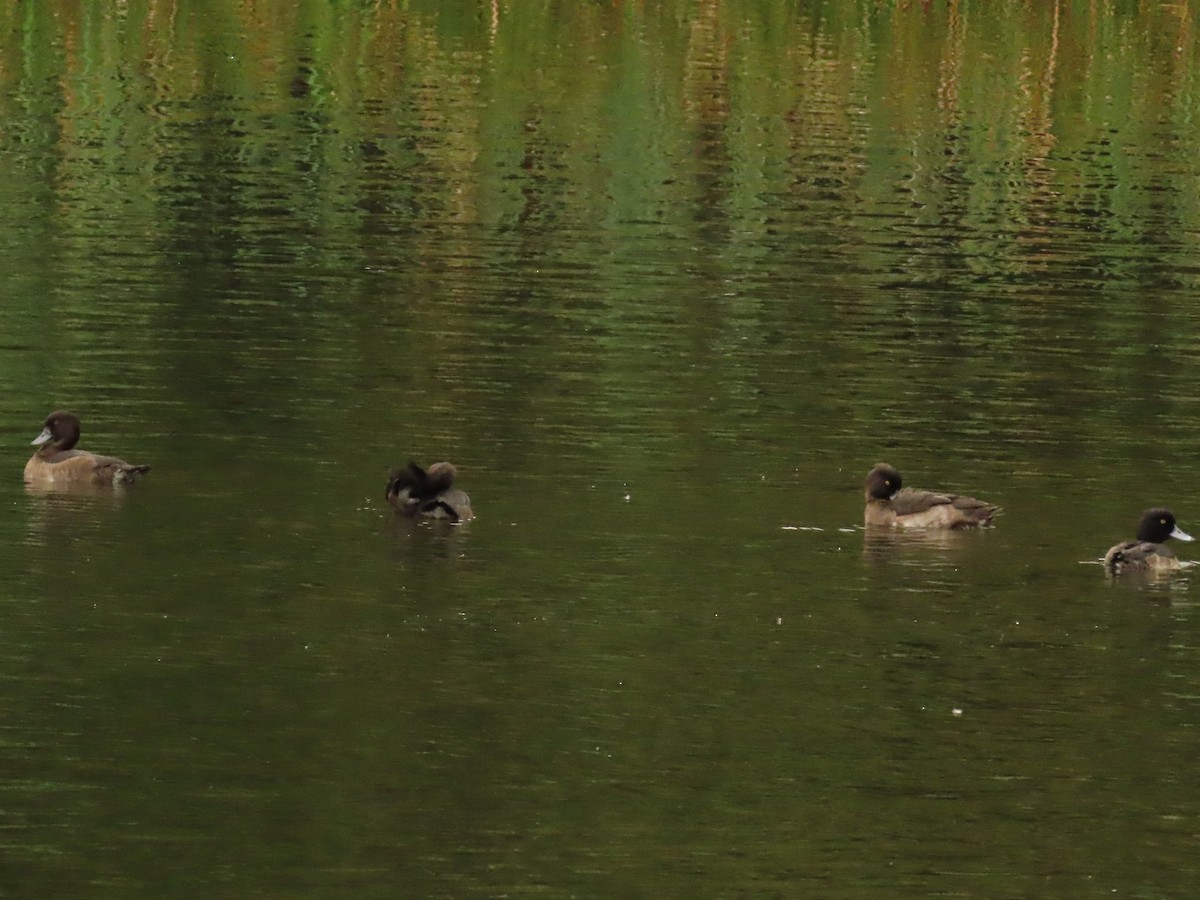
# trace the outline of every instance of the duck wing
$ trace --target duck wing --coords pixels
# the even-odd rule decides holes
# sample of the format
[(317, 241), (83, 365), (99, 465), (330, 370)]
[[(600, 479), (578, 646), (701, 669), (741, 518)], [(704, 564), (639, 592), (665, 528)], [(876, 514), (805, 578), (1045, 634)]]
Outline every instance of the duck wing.
[(452, 489), (439, 493), (434, 499), (423, 502), (420, 508), (420, 514), (434, 518), (445, 518), (453, 522), (468, 521), (474, 517), (469, 498), (465, 492), (457, 489)]
[(974, 518), (988, 519), (1000, 509), (997, 505), (986, 502), (974, 497), (961, 495), (949, 495), (953, 506)]
[(116, 484), (133, 482), (139, 475), (149, 471), (151, 467), (147, 465), (134, 465), (114, 457), (92, 454), (94, 476), (96, 481)]
[(914, 515), (925, 512), (937, 506), (951, 504), (956, 499), (954, 495), (908, 488), (902, 488), (891, 500), (892, 507), (898, 516)]
[(904, 488), (892, 500), (893, 508), (898, 516), (916, 516), (941, 507), (951, 507), (955, 513), (948, 513), (951, 527), (962, 527), (989, 523), (992, 517), (999, 511), (999, 507), (971, 496)]
[(1161, 562), (1175, 560), (1175, 555), (1170, 548), (1153, 542), (1132, 540), (1120, 543), (1109, 549), (1104, 558), (1104, 566), (1111, 574), (1118, 574), (1124, 569), (1142, 569)]

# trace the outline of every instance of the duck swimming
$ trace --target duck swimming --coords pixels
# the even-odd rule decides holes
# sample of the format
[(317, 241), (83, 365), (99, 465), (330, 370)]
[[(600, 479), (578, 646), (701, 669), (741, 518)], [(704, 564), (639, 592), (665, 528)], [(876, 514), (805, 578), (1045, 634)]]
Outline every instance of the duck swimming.
[(1180, 561), (1170, 549), (1162, 545), (1169, 538), (1190, 542), (1195, 539), (1179, 528), (1172, 512), (1164, 508), (1155, 508), (1146, 511), (1141, 518), (1136, 533), (1136, 539), (1119, 543), (1108, 550), (1104, 558), (1104, 566), (1107, 573), (1114, 576), (1130, 572), (1163, 572), (1180, 568)]
[(863, 519), (867, 526), (891, 526), (904, 528), (957, 529), (988, 525), (1000, 507), (972, 497), (941, 492), (926, 491), (903, 487), (900, 473), (888, 463), (877, 463), (867, 475), (865, 486), (866, 506)]
[(129, 464), (120, 459), (75, 449), (81, 435), (81, 422), (75, 414), (64, 411), (54, 411), (45, 421), (43, 430), (31, 443), (38, 448), (26, 465), (24, 471), (24, 482), (45, 487), (52, 485), (109, 484), (114, 485), (132, 482), (141, 474), (150, 470), (151, 466)]
[(396, 511), (406, 516), (448, 520), (452, 522), (464, 522), (475, 518), (468, 495), (453, 485), (457, 472), (452, 463), (442, 461), (432, 464), (425, 470), (411, 460), (406, 467), (393, 470), (389, 475), (386, 487), (386, 496), (389, 503)]

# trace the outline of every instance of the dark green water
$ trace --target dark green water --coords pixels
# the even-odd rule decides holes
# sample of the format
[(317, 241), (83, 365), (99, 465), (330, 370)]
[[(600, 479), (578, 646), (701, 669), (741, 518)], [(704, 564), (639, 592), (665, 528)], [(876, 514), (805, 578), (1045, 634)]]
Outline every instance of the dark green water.
[[(1200, 713), (1200, 620), (1188, 571), (1162, 583), (1109, 584), (1094, 561), (1152, 504), (1171, 504), (1185, 530), (1200, 531), (1198, 404), (1200, 52), (1191, 8), (1103, 3), (812, 3), (520, 4), (183, 3), (15, 4), (0, 17), (0, 427), (9, 474), (0, 493), (0, 897), (577, 897), (1193, 896), (1200, 843), (1200, 790), (1193, 773)], [(974, 492), (1006, 508), (990, 533), (881, 539), (861, 532), (863, 476), (884, 458), (916, 485)], [(83, 415), (85, 447), (154, 465), (145, 484), (119, 495), (29, 494), (20, 475), (44, 416), (60, 406)], [(443, 530), (396, 521), (382, 499), (386, 470), (408, 459), (454, 459), (480, 518)]]

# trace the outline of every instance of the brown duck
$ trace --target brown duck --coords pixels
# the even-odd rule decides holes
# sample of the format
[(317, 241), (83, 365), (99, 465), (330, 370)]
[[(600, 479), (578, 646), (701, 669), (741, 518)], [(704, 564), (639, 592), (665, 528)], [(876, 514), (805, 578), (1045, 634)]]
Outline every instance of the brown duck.
[(24, 479), (26, 483), (42, 486), (92, 484), (121, 484), (134, 481), (139, 475), (150, 470), (150, 465), (131, 465), (117, 458), (74, 449), (80, 438), (81, 426), (79, 418), (71, 412), (55, 411), (45, 420), (43, 430), (31, 443), (38, 448), (26, 465), (24, 471)]
[(474, 516), (468, 495), (453, 486), (457, 472), (453, 464), (446, 462), (437, 462), (424, 469), (411, 460), (406, 467), (393, 470), (389, 475), (386, 487), (386, 496), (389, 503), (396, 511), (406, 516), (463, 522), (471, 520)]
[(999, 510), (998, 506), (972, 497), (941, 492), (926, 491), (903, 487), (900, 473), (888, 463), (877, 463), (867, 476), (865, 487), (866, 506), (864, 516), (865, 524), (869, 526), (892, 526), (906, 528), (941, 529), (956, 529), (987, 525)]

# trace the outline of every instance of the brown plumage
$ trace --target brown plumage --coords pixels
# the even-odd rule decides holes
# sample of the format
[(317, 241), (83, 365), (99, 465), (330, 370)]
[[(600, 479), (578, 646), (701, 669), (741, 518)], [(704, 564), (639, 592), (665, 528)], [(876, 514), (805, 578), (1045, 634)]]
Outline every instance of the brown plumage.
[(474, 516), (468, 494), (452, 486), (457, 474), (455, 467), (450, 462), (437, 462), (424, 469), (411, 460), (406, 467), (393, 470), (389, 475), (385, 492), (389, 504), (398, 512), (406, 516), (449, 520), (453, 522), (470, 521)]
[(1132, 572), (1164, 572), (1180, 568), (1180, 561), (1170, 549), (1162, 545), (1170, 538), (1191, 542), (1195, 538), (1178, 528), (1175, 517), (1169, 509), (1155, 508), (1145, 512), (1139, 522), (1135, 540), (1122, 542), (1110, 548), (1104, 557), (1104, 566), (1107, 573), (1114, 576)]
[(901, 475), (895, 468), (885, 463), (878, 463), (867, 476), (865, 490), (866, 508), (863, 516), (867, 526), (891, 526), (907, 528), (954, 529), (988, 525), (1000, 508), (993, 504), (968, 496), (903, 488)]
[(25, 465), (24, 480), (28, 483), (46, 487), (55, 485), (106, 484), (116, 485), (134, 481), (138, 475), (150, 470), (150, 466), (129, 464), (117, 458), (74, 449), (79, 440), (81, 432), (80, 420), (73, 413), (55, 410), (45, 421), (43, 430), (31, 444), (39, 448)]

